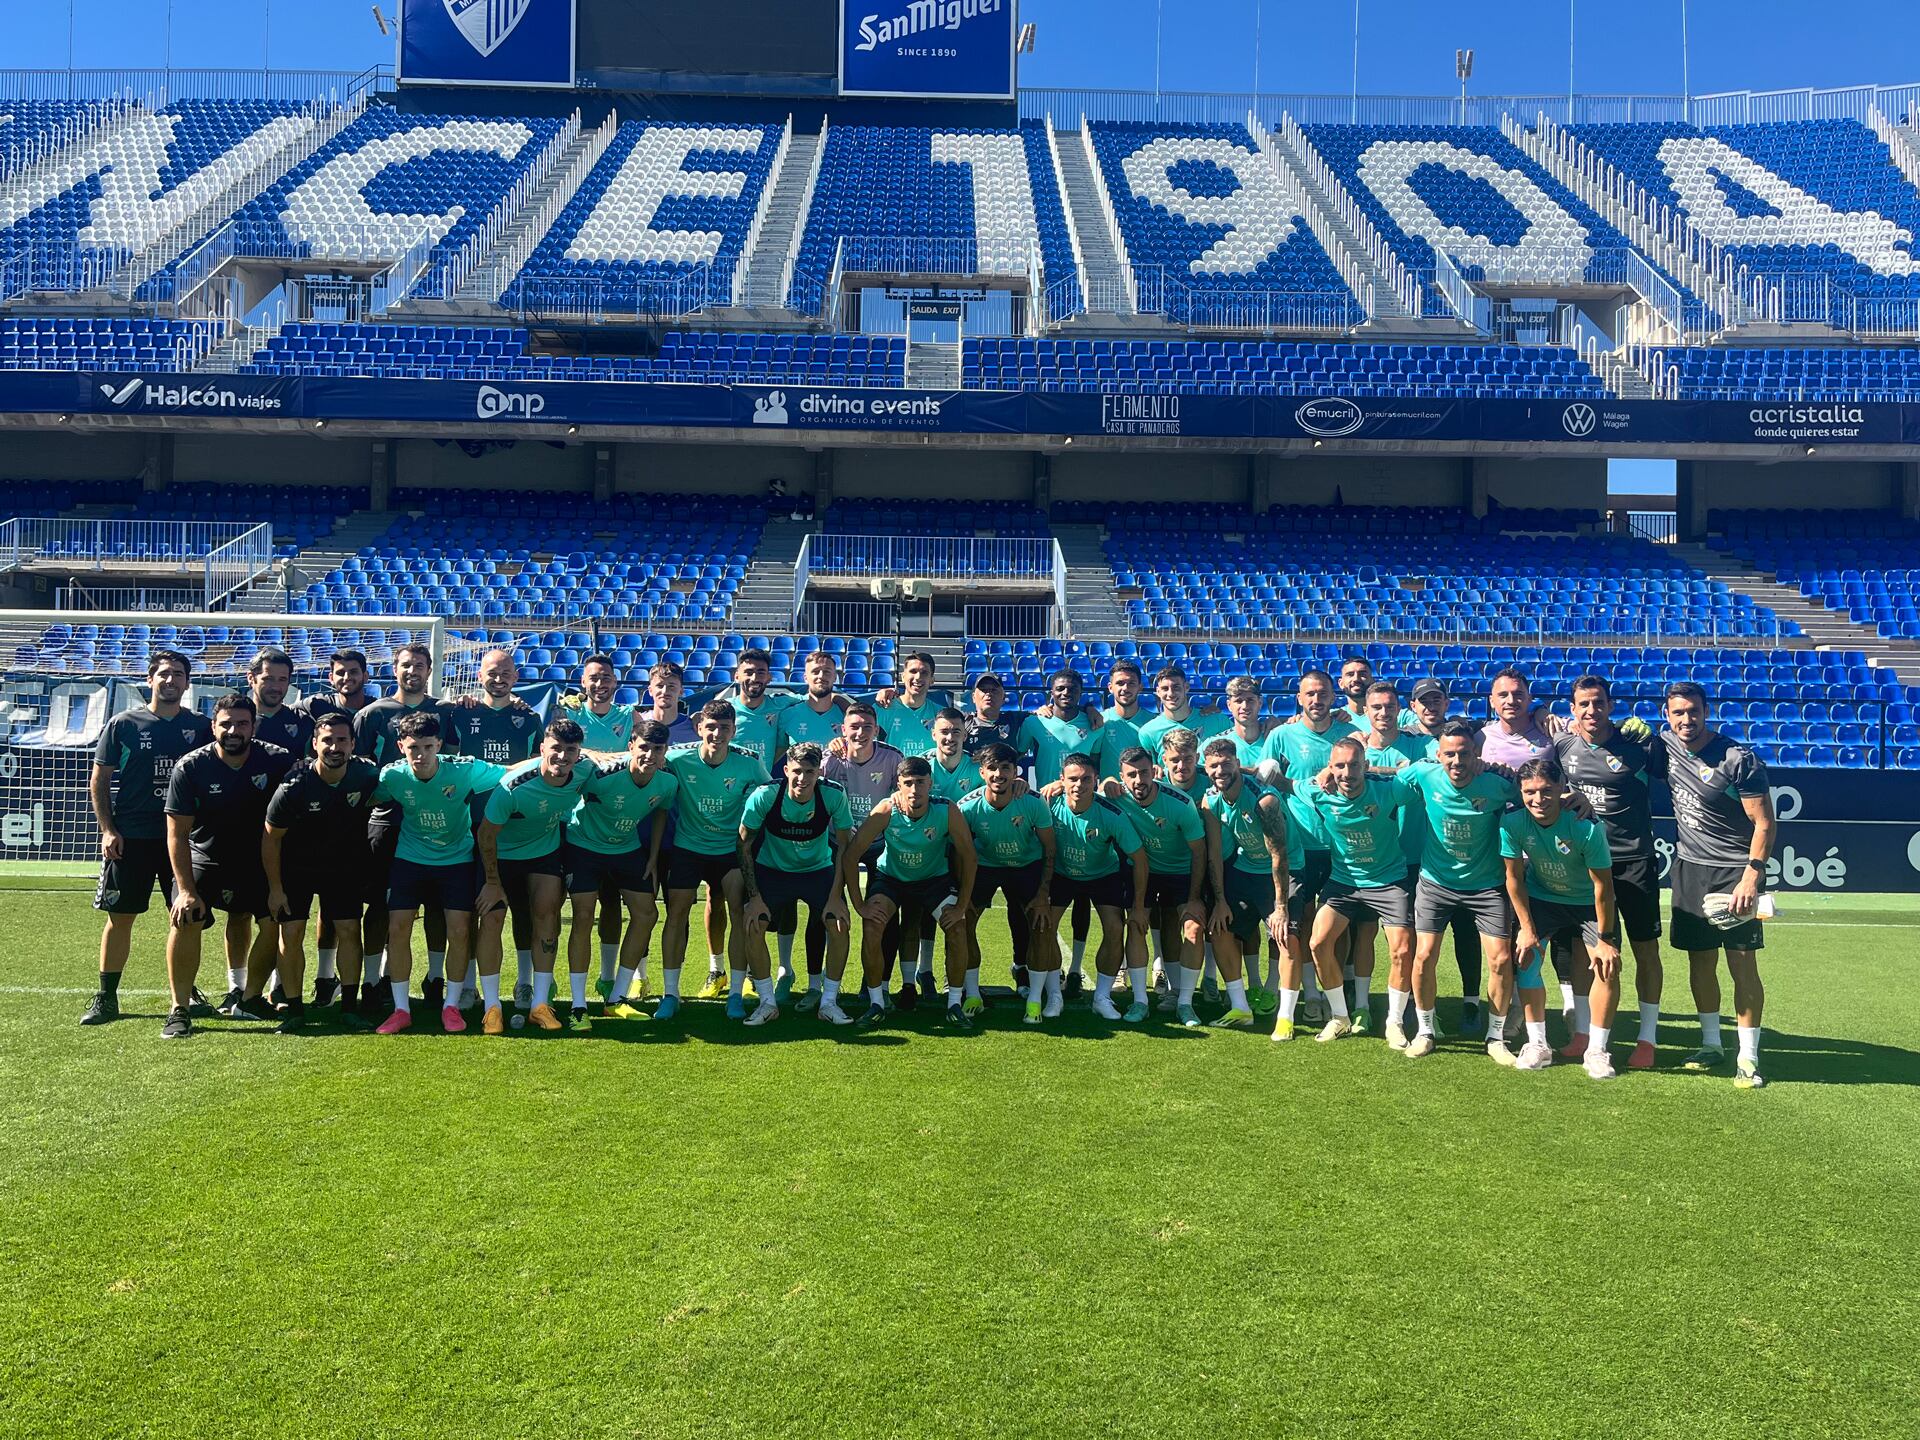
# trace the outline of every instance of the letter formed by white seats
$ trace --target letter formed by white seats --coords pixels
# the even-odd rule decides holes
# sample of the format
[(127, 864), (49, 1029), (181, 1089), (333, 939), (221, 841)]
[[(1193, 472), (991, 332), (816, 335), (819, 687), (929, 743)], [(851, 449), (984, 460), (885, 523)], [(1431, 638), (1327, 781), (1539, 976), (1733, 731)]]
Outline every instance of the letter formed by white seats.
[(422, 238), (437, 244), (465, 214), (465, 207), (456, 204), (442, 214), (428, 216), (374, 211), (364, 196), (364, 188), (387, 168), (442, 151), (496, 154), (511, 161), (534, 139), (532, 129), (518, 122), (447, 121), (371, 138), (357, 149), (335, 155), (290, 194), (281, 219), (289, 238), (320, 250), (371, 248), (373, 258), (401, 256)]
[(962, 165), (970, 167), (978, 263), (982, 273), (1021, 273), (1039, 252), (1038, 225), (1024, 139), (1014, 133), (970, 134), (935, 132), (931, 137), (930, 157), (933, 163)]
[[(1736, 246), (1834, 245), (1880, 275), (1910, 275), (1920, 269), (1920, 257), (1895, 245), (1914, 241), (1913, 233), (1874, 212), (1840, 212), (1717, 138), (1706, 136), (1672, 137), (1661, 144), (1658, 157), (1686, 213), (1702, 234), (1719, 245)], [(1781, 212), (1779, 216), (1741, 216), (1729, 203), (1712, 170), (1720, 172)]]
[(714, 151), (756, 155), (767, 139), (762, 128), (694, 128), (660, 127), (644, 131), (566, 248), (566, 258), (575, 261), (702, 264), (715, 260), (726, 237), (722, 231), (654, 230), (653, 220), (669, 197), (737, 198), (743, 195), (750, 176), (746, 170), (690, 171), (685, 168), (691, 154)]
[(232, 182), (310, 128), (314, 122), (310, 116), (278, 116), (161, 194), (161, 172), (169, 164), (168, 148), (184, 118), (176, 113), (145, 114), (101, 137), (61, 161), (50, 177), (30, 188), (22, 186), (0, 201), (0, 228), (12, 224), (42, 205), (98, 175), (102, 194), (91, 203), (88, 223), (77, 232), (76, 243), (83, 248), (138, 251), (166, 234), (173, 227), (215, 199)]
[[(1222, 137), (1157, 137), (1125, 157), (1120, 166), (1133, 194), (1194, 224), (1225, 227), (1230, 230), (1189, 265), (1190, 274), (1254, 274), (1293, 234), (1298, 204), (1266, 158)], [(1227, 196), (1200, 196), (1172, 182), (1170, 169), (1185, 161), (1210, 162), (1234, 175), (1239, 187)]]
[[(1581, 278), (1594, 253), (1585, 227), (1524, 172), (1508, 168), (1495, 158), (1440, 141), (1389, 140), (1372, 143), (1360, 158), (1356, 174), (1404, 233), (1417, 236), (1461, 263), (1483, 267), (1491, 274), (1559, 279)], [(1411, 186), (1409, 177), (1427, 164), (1434, 164), (1485, 181), (1526, 220), (1528, 228), (1516, 243), (1507, 246), (1443, 220)]]

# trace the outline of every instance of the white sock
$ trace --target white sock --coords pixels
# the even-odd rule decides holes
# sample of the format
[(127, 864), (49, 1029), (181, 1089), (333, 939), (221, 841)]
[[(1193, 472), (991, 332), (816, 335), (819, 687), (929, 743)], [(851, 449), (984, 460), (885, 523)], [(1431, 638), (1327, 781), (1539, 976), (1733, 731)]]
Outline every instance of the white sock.
[(823, 982), (823, 1005), (830, 1005), (837, 1004), (841, 988), (841, 981), (826, 977)]
[(533, 974), (532, 950), (519, 948), (516, 952), (516, 974), (517, 986), (531, 986)]
[(621, 966), (616, 968), (613, 980), (611, 1003), (623, 1002), (629, 996), (636, 976), (634, 969)]
[(1148, 971), (1146, 966), (1129, 967), (1129, 976), (1133, 994), (1134, 1003), (1143, 1003), (1149, 999)]
[(965, 992), (968, 997), (977, 997), (981, 994), (979, 980), (979, 967), (970, 967), (965, 973)]
[(377, 950), (362, 956), (362, 984), (368, 986), (376, 984), (380, 979), (384, 957), (383, 952)]
[(1217, 975), (1216, 958), (1210, 942), (1205, 948), (1203, 971), (1203, 984), (1213, 984)]
[(1570, 983), (1564, 981), (1559, 983), (1560, 1001), (1560, 1008), (1563, 1013), (1571, 1009), (1578, 1013), (1580, 1005), (1586, 1003), (1583, 998), (1576, 995)]
[(1525, 1022), (1528, 1043), (1536, 1045), (1545, 1046), (1547, 1042), (1547, 1032), (1545, 1020), (1535, 1021), (1528, 1018)]
[(919, 943), (916, 978), (929, 976), (932, 972), (935, 950), (935, 941), (931, 938), (922, 938)]
[(1177, 995), (1177, 1004), (1191, 1007), (1196, 989), (1200, 981), (1201, 969), (1183, 965), (1178, 967), (1179, 973), (1179, 981)]
[(964, 995), (962, 987), (948, 986), (947, 991), (947, 1001), (949, 1009), (959, 1007), (963, 1001)]
[(730, 969), (728, 973), (728, 989), (729, 999), (736, 999), (743, 998), (747, 972), (743, 969)]
[(1591, 1024), (1591, 1006), (1590, 997), (1575, 994), (1572, 1001), (1573, 1019), (1573, 1034), (1587, 1033)]
[(1325, 998), (1333, 1017), (1343, 1019), (1350, 1018), (1347, 996), (1342, 985), (1324, 992)]
[(1702, 1048), (1718, 1050), (1722, 1048), (1721, 1025), (1721, 1017), (1717, 1012), (1712, 1014), (1700, 1013), (1699, 1018), (1702, 1034)]
[(1290, 1021), (1295, 1018), (1302, 991), (1284, 988), (1279, 993), (1279, 1017)]
[(445, 951), (436, 952), (430, 950), (427, 955), (428, 975), (429, 980), (444, 980), (445, 956)]
[(495, 975), (483, 975), (479, 977), (479, 985), (484, 1005), (488, 1009), (498, 1008), (500, 1004), (500, 976)]
[(1110, 1003), (1114, 981), (1114, 977), (1103, 973), (1096, 976), (1095, 995), (1096, 1001), (1104, 1000)]
[(1638, 1007), (1639, 1017), (1638, 1041), (1650, 1044), (1657, 1044), (1657, 1032), (1660, 1013), (1660, 1002), (1640, 1002)]
[(793, 933), (777, 935), (777, 942), (779, 969), (782, 974), (793, 974), (792, 960), (795, 938)]
[(1758, 1052), (1762, 1027), (1754, 1026), (1737, 1025), (1738, 1043), (1738, 1056), (1740, 1060), (1750, 1064), (1757, 1064)]
[(1589, 1039), (1587, 1055), (1606, 1054), (1610, 1041), (1610, 1027), (1590, 1025), (1587, 1032)]
[(393, 1003), (396, 1010), (410, 1012), (409, 982), (396, 980), (389, 983), (393, 999)]
[(246, 967), (243, 965), (239, 967), (228, 966), (227, 971), (229, 982), (229, 989), (243, 989), (246, 981)]
[(663, 996), (678, 997), (680, 992), (680, 978), (681, 970), (677, 967), (667, 967), (662, 970)]
[(1046, 973), (1046, 980), (1049, 997), (1056, 1000), (1063, 999), (1063, 973), (1057, 969)]
[(1372, 974), (1355, 974), (1352, 978), (1353, 1012), (1358, 1013), (1367, 1011), (1370, 1007), (1370, 997)]
[(1087, 943), (1085, 939), (1073, 939), (1071, 946), (1071, 972), (1077, 975), (1082, 973), (1083, 969), (1084, 954)]
[(871, 1005), (884, 1005), (886, 997), (885, 985), (868, 986), (868, 997)]
[(1250, 1009), (1244, 979), (1227, 982), (1226, 989), (1231, 1009), (1246, 1010)]
[(585, 1009), (587, 1002), (587, 993), (588, 977), (585, 971), (575, 972), (569, 971), (569, 990), (572, 1009)]
[(1387, 992), (1388, 1002), (1388, 1018), (1386, 1022), (1390, 1025), (1402, 1025), (1412, 997), (1410, 991), (1394, 989), (1390, 987)]
[(1151, 950), (1153, 966), (1157, 969), (1163, 968), (1164, 964), (1163, 941), (1160, 933), (1156, 929), (1151, 938)]
[(600, 946), (600, 976), (602, 980), (611, 981), (617, 972), (620, 950), (619, 943), (610, 944), (602, 942)]
[(337, 979), (337, 950), (331, 946), (317, 950), (317, 979)]
[(1048, 985), (1048, 973), (1030, 969), (1027, 1001), (1031, 1004), (1042, 1004), (1046, 996)]
[(550, 1003), (556, 979), (551, 972), (543, 973), (535, 972), (532, 982), (532, 1003), (536, 1007)]
[[(1487, 1040), (1492, 1041), (1504, 1041), (1504, 1032), (1506, 1021), (1506, 1013), (1490, 1013), (1487, 1029)], [(1515, 1002), (1510, 1001), (1510, 1005)]]
[(710, 952), (709, 961), (709, 976), (718, 977), (724, 973), (726, 966), (723, 956)]
[(1415, 1010), (1418, 1035), (1434, 1036), (1435, 1032), (1435, 1011), (1431, 1009), (1421, 1009), (1416, 1006)]

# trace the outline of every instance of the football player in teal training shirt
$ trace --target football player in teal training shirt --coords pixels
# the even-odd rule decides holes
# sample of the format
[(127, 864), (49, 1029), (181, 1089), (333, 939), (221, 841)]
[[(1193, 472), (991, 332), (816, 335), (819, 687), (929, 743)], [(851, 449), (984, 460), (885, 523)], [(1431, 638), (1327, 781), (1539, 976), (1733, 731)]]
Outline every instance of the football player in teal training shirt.
[[(1176, 956), (1181, 979), (1175, 1007), (1191, 1012), (1193, 993), (1201, 974), (1200, 948), (1206, 920), (1203, 898), (1209, 833), (1218, 838), (1212, 817), (1176, 784), (1158, 782), (1152, 757), (1144, 747), (1134, 746), (1122, 754), (1120, 779), (1102, 788), (1134, 826), (1146, 851), (1149, 873), (1146, 899), (1151, 931), (1164, 953)], [(1129, 933), (1128, 947), (1135, 988), (1128, 1018), (1143, 1018), (1148, 999), (1144, 983), (1148, 967), (1147, 934)]]
[(779, 1016), (780, 991), (773, 986), (766, 934), (770, 927), (790, 935), (798, 928), (797, 909), (802, 901), (826, 930), (824, 998), (820, 1004), (821, 1019), (838, 1024), (852, 1023), (835, 1002), (847, 959), (850, 934), (849, 912), (839, 876), (838, 855), (850, 839), (854, 828), (845, 788), (820, 778), (824, 752), (816, 743), (801, 742), (788, 748), (781, 777), (755, 790), (747, 801), (739, 831), (740, 868), (745, 896), (743, 913), (758, 1005), (744, 1020), (750, 1026), (764, 1025)]
[(1072, 905), (1084, 897), (1100, 919), (1102, 934), (1096, 957), (1097, 980), (1092, 1010), (1099, 1018), (1137, 1023), (1145, 1018), (1146, 971), (1143, 964), (1135, 981), (1134, 1002), (1124, 1017), (1112, 1003), (1112, 989), (1124, 955), (1127, 925), (1144, 934), (1150, 923), (1147, 911), (1148, 859), (1137, 831), (1116, 803), (1099, 793), (1099, 763), (1091, 756), (1077, 753), (1066, 756), (1060, 777), (1062, 792), (1052, 803), (1057, 863), (1050, 899), (1053, 956), (1035, 956), (1026, 1016), (1028, 1024), (1060, 1015), (1063, 1004), (1057, 935), (1058, 923)]
[(609, 888), (618, 896), (628, 920), (612, 979), (603, 997), (606, 1013), (622, 1019), (644, 1019), (646, 1015), (630, 1002), (637, 982), (644, 996), (646, 954), (657, 919), (656, 900), (664, 840), (680, 782), (665, 767), (671, 733), (668, 726), (644, 716), (636, 721), (626, 765), (601, 765), (598, 777), (589, 780), (567, 829), (565, 845), (567, 886), (573, 912), (568, 947), (570, 970), (584, 970), (598, 905)]
[[(1250, 1026), (1253, 1018), (1242, 973), (1242, 956), (1256, 953), (1263, 929), (1284, 948), (1293, 925), (1291, 877), (1301, 865), (1302, 843), (1287, 819), (1286, 807), (1280, 796), (1241, 769), (1234, 740), (1221, 735), (1207, 742), (1202, 753), (1211, 785), (1203, 803), (1218, 819), (1222, 844), (1210, 857), (1215, 905), (1209, 924), (1219, 972), (1227, 987), (1230, 1008), (1212, 1023), (1231, 1028)], [(1290, 953), (1281, 981), (1293, 980), (1294, 986), (1282, 990), (1275, 1036), (1289, 1038), (1298, 997), (1298, 973)]]

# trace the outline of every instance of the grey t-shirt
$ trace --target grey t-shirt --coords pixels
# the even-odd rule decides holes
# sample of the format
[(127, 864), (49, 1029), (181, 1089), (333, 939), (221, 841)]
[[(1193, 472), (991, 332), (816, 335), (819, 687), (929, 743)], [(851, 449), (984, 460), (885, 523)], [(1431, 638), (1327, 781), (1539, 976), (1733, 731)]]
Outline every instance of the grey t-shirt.
[(863, 764), (829, 754), (822, 767), (822, 778), (844, 788), (855, 830), (864, 824), (876, 803), (893, 792), (896, 782), (896, 770), (904, 755), (899, 749), (883, 742), (875, 742), (870, 758)]
[(1755, 826), (1744, 810), (1743, 799), (1769, 794), (1768, 772), (1752, 751), (1716, 732), (1698, 753), (1691, 752), (1671, 731), (1662, 730), (1658, 737), (1666, 752), (1667, 776), (1674, 800), (1678, 857), (1691, 863), (1723, 867), (1744, 866), (1748, 859)]
[(1655, 758), (1648, 743), (1633, 740), (1614, 727), (1604, 741), (1595, 746), (1570, 730), (1554, 738), (1553, 748), (1570, 784), (1584, 794), (1604, 827), (1613, 863), (1646, 860), (1653, 856), (1649, 772), (1664, 773), (1665, 747)]

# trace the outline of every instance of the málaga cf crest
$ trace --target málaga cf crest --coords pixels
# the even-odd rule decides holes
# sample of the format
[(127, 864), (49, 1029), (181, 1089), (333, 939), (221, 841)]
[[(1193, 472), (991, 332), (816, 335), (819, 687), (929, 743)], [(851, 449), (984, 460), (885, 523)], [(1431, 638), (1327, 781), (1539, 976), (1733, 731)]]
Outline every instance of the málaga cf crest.
[(530, 8), (534, 0), (443, 0), (449, 15), (458, 30), (482, 58), (488, 57), (509, 37)]

